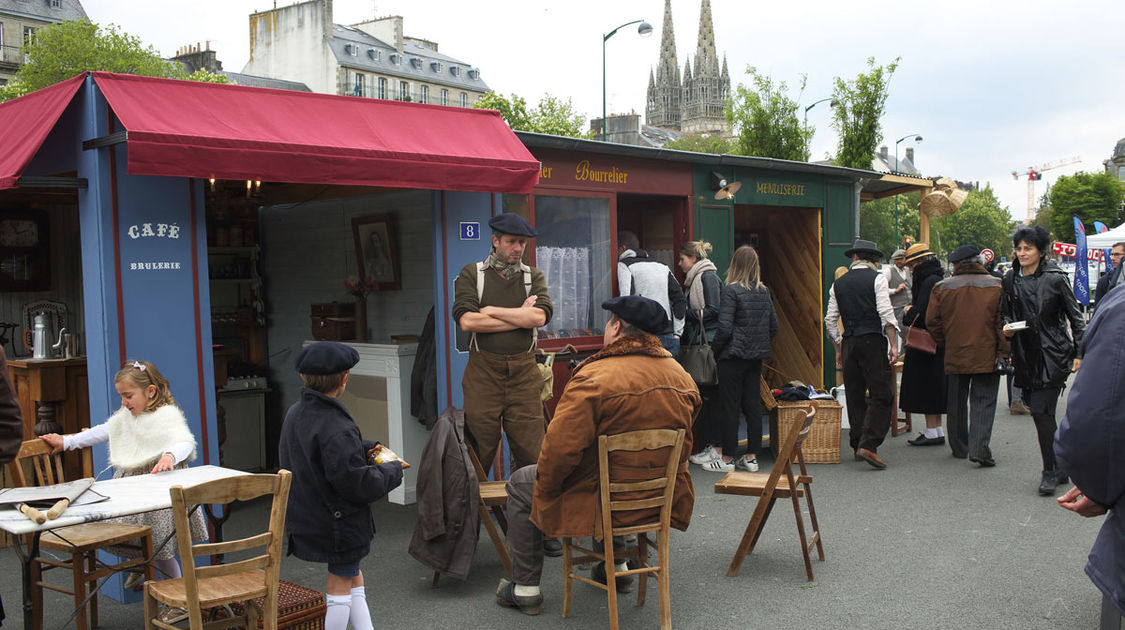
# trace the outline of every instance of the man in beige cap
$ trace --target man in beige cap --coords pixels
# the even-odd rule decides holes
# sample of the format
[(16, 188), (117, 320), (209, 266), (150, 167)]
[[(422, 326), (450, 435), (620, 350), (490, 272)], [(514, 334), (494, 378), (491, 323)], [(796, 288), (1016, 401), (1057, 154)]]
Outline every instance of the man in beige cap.
[[(892, 264), (885, 267), (883, 272), (887, 279), (889, 296), (894, 312), (895, 319), (901, 331), (903, 328), (903, 315), (905, 310), (911, 303), (911, 288), (912, 276), (909, 268), (905, 263), (905, 250), (900, 248), (895, 251), (891, 257)], [(900, 350), (902, 340), (900, 336)]]

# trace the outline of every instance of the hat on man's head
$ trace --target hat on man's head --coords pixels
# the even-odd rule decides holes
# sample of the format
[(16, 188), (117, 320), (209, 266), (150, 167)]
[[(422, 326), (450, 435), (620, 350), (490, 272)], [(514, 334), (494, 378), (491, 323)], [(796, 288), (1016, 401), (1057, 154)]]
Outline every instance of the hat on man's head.
[(613, 313), (620, 319), (650, 334), (659, 335), (666, 333), (671, 326), (671, 322), (662, 306), (654, 300), (640, 296), (631, 295), (613, 298), (603, 302), (601, 307)]
[(491, 229), (495, 232), (517, 236), (532, 237), (536, 237), (537, 233), (527, 221), (522, 217), (513, 213), (502, 213), (490, 219), (488, 223)]
[(906, 249), (904, 259), (906, 263), (909, 263), (927, 256), (934, 255), (927, 243), (918, 242)]
[(878, 258), (882, 258), (883, 254), (874, 242), (861, 239), (857, 239), (854, 243), (852, 248), (844, 252), (844, 256), (850, 258), (855, 254), (860, 253), (872, 254)]
[(295, 368), (298, 373), (309, 375), (329, 375), (338, 374), (348, 371), (359, 362), (359, 354), (354, 348), (338, 342), (330, 341), (319, 341), (302, 349), (295, 360)]
[(891, 257), (891, 260), (896, 260), (905, 258), (905, 250), (901, 248), (895, 250)]
[(982, 251), (974, 245), (966, 244), (960, 246), (948, 255), (948, 262), (953, 263), (959, 262), (979, 256)]

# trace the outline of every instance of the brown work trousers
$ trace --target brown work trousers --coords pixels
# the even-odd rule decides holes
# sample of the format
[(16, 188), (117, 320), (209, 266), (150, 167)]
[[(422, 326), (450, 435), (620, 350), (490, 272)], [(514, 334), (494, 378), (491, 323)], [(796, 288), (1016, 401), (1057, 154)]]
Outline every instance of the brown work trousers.
[(501, 426), (507, 435), (511, 453), (511, 471), (537, 462), (545, 431), (543, 408), (540, 396), (543, 381), (531, 352), (509, 355), (504, 355), (473, 349), (462, 379), (466, 425), (472, 445), (487, 473), (496, 455), (501, 436)]

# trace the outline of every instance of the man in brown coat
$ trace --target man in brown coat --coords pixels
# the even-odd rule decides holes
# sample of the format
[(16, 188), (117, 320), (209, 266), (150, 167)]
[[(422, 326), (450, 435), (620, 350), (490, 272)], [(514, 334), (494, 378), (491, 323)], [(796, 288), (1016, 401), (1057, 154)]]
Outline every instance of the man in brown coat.
[(989, 444), (993, 425), (1000, 374), (997, 370), (997, 359), (1008, 351), (1008, 343), (1002, 332), (1001, 306), (1002, 294), (1001, 280), (988, 273), (981, 263), (979, 248), (972, 245), (962, 245), (949, 255), (954, 275), (934, 285), (926, 317), (926, 327), (937, 343), (945, 347), (945, 371), (949, 378), (947, 411), (948, 439), (954, 457), (967, 458), (983, 467), (995, 466)]
[[(687, 437), (680, 456), (670, 525), (684, 531), (688, 526), (695, 499), (688, 467), (691, 427), (702, 402), (694, 381), (656, 338), (671, 325), (664, 310), (656, 301), (638, 296), (624, 296), (605, 301), (601, 306), (613, 313), (605, 328), (603, 349), (578, 365), (567, 385), (543, 441), (537, 464), (514, 471), (508, 483), (508, 541), (513, 563), (513, 581), (502, 579), (496, 592), (497, 603), (537, 615), (542, 599), (539, 587), (543, 559), (542, 536), (575, 537), (600, 536), (599, 478), (597, 440), (599, 435), (612, 435), (643, 429), (686, 429)], [(626, 456), (628, 468), (645, 477), (663, 470), (667, 463), (667, 453), (644, 451)], [(614, 522), (616, 526), (651, 520), (653, 512), (637, 511), (629, 521)]]

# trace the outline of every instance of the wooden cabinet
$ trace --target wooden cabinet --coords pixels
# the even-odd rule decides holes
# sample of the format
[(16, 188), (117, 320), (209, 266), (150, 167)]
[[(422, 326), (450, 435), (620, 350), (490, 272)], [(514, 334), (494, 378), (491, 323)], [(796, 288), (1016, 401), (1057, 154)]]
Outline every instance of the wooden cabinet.
[[(24, 423), (24, 439), (29, 440), (45, 433), (71, 434), (90, 426), (87, 367), (85, 358), (65, 359), (9, 359), (8, 364)], [(64, 458), (67, 478), (77, 478), (84, 475), (90, 475), (90, 471), (81, 471), (81, 463), (76, 455), (67, 454)]]

